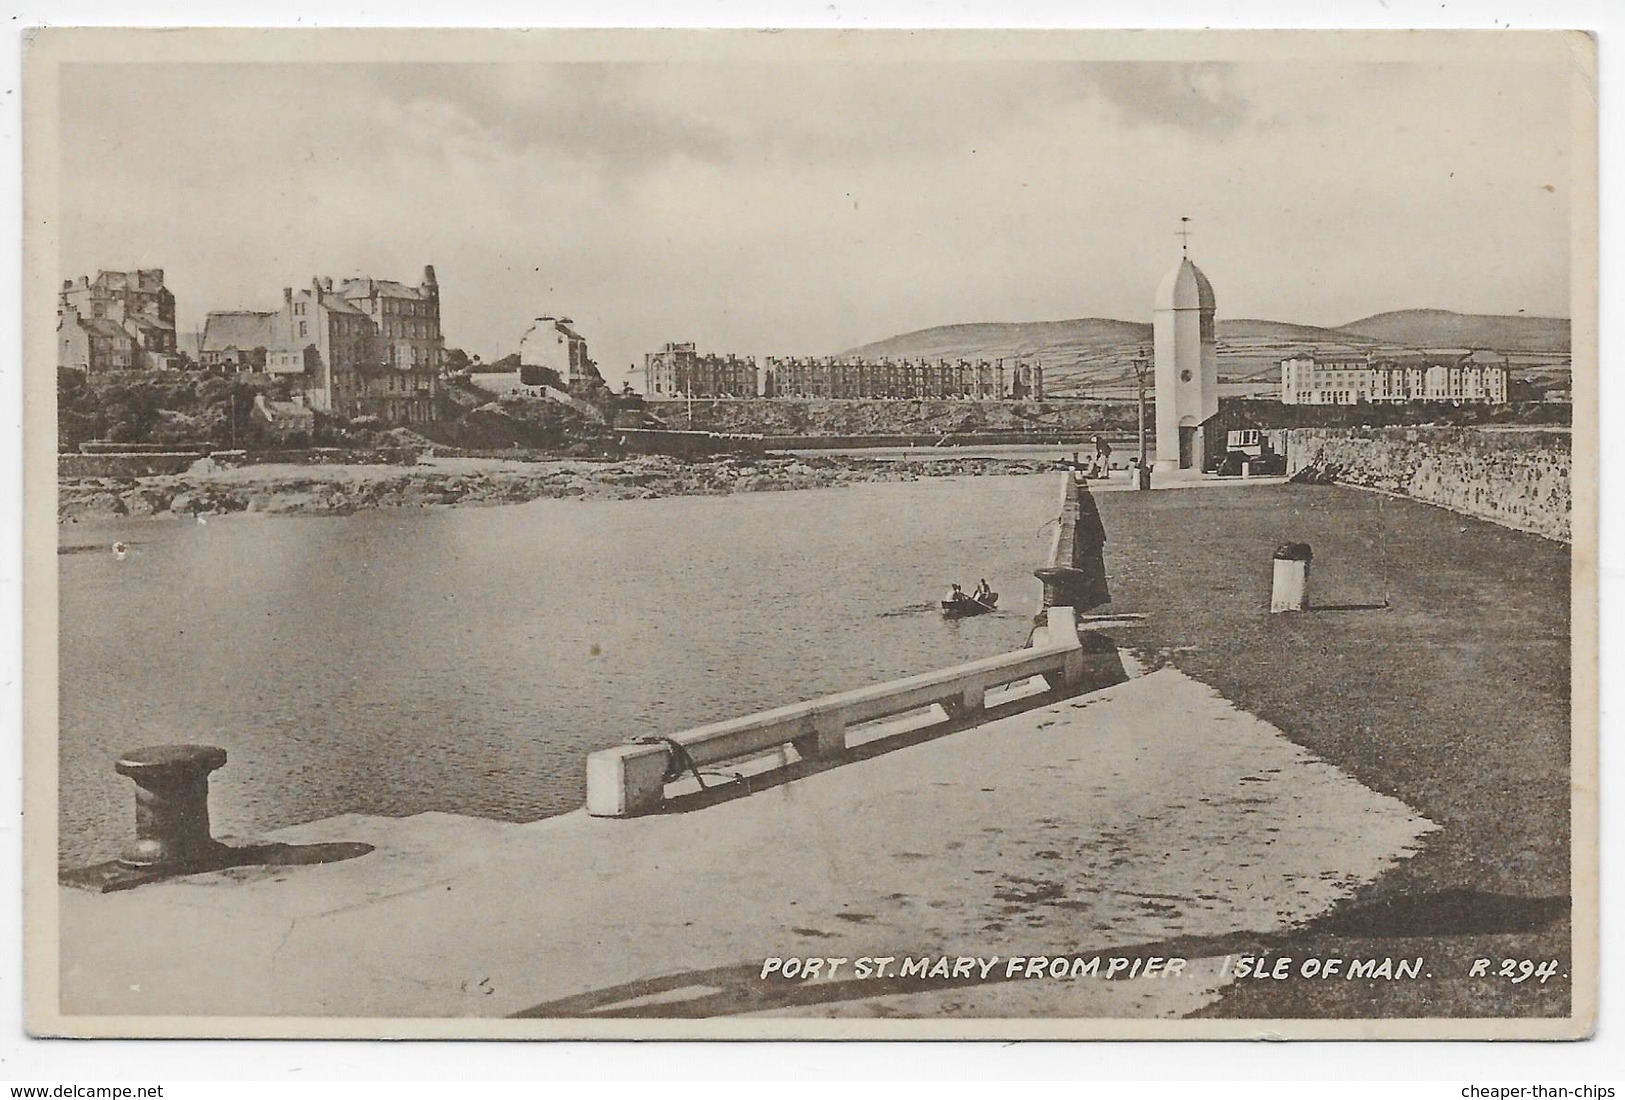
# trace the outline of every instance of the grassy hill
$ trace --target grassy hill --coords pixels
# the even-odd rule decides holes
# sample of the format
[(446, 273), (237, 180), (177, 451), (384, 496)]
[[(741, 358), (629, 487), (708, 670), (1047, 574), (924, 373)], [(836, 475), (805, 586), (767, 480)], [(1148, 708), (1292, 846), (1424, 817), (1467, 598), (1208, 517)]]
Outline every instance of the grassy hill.
[(1102, 346), (1132, 345), (1151, 341), (1151, 324), (1100, 318), (1084, 318), (1045, 322), (956, 324), (941, 326), (904, 334), (851, 349), (841, 354), (871, 358), (965, 358), (1036, 357)]
[(1570, 348), (1570, 320), (1562, 318), (1523, 316), (1463, 314), (1433, 308), (1382, 313), (1341, 326), (1337, 332), (1410, 347), (1466, 347), (1508, 352), (1523, 351), (1566, 355)]
[[(1541, 356), (1545, 362), (1514, 364), (1549, 369), (1568, 352), (1569, 322), (1561, 319), (1459, 314), (1438, 310), (1414, 310), (1376, 315), (1335, 329), (1254, 318), (1222, 319), (1217, 322), (1219, 377), (1228, 383), (1276, 381), (1281, 358), (1305, 349), (1320, 353), (1361, 352), (1382, 347), (1407, 348), (1468, 347)], [(840, 354), (870, 358), (1030, 359), (1044, 364), (1047, 390), (1059, 396), (1121, 391), (1134, 385), (1133, 359), (1150, 351), (1152, 325), (1097, 317), (1047, 322), (955, 324), (925, 329), (852, 348)]]

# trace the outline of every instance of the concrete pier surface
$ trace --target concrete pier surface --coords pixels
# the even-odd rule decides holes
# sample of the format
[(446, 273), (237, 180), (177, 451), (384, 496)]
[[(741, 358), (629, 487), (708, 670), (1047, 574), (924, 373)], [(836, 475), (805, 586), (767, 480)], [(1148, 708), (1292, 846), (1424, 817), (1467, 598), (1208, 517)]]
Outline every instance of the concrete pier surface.
[[(222, 1017), (283, 1017), (289, 1033), (310, 1033), (296, 1018), (541, 1018), (607, 1022), (626, 1017), (803, 1016), (974, 1018), (1181, 1017), (1218, 996), (1225, 945), (1308, 921), (1412, 853), (1433, 825), (1395, 799), (1375, 794), (1181, 673), (1169, 669), (862, 759), (712, 806), (627, 820), (592, 819), (581, 812), (519, 826), (437, 813), (402, 819), (347, 815), (280, 831), (268, 840), (365, 854), (325, 864), (237, 867), (110, 895), (61, 890), (62, 1010), (69, 1016), (188, 1016), (197, 1031), (219, 1030)], [(936, 976), (802, 981), (760, 977), (768, 958), (998, 957), (986, 980)], [(1009, 977), (1009, 958), (1113, 958), (1187, 958), (1182, 972), (1147, 977)]]

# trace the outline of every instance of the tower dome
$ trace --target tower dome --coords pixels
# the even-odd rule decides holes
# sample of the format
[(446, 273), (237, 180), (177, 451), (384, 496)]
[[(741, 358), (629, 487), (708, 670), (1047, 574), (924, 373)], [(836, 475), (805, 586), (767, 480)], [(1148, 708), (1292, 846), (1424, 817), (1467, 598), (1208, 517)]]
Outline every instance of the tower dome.
[(1185, 256), (1176, 268), (1161, 283), (1157, 292), (1154, 308), (1158, 310), (1177, 309), (1199, 309), (1205, 311), (1215, 311), (1215, 297), (1209, 279)]

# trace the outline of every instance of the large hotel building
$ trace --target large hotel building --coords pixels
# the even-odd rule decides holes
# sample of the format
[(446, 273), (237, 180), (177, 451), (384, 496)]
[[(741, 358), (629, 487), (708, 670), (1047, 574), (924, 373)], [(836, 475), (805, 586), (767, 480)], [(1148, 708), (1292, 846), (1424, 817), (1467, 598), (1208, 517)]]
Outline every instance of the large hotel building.
[(1462, 404), (1502, 404), (1508, 401), (1510, 367), (1504, 358), (1493, 362), (1477, 352), (1463, 352), (1380, 355), (1375, 353), (1299, 354), (1282, 360), (1281, 402), (1296, 405), (1343, 405), (1369, 403), (1432, 402)]

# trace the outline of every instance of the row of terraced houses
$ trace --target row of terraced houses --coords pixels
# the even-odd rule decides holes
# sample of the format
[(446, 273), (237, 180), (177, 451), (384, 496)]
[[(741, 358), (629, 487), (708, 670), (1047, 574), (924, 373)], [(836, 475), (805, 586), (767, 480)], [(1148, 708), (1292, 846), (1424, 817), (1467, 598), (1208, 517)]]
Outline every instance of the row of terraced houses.
[[(441, 329), (439, 288), (433, 267), (427, 265), (417, 286), (369, 277), (313, 278), (307, 288), (284, 288), (280, 309), (261, 311), (215, 311), (208, 314), (198, 347), (199, 366), (224, 373), (251, 372), (285, 378), (298, 404), (348, 417), (373, 416), (393, 423), (420, 423), (433, 419), (445, 345)], [(174, 295), (164, 287), (161, 268), (131, 272), (105, 272), (64, 282), (58, 305), (58, 364), (87, 372), (178, 368)]]
[(760, 397), (861, 399), (962, 398), (986, 400), (1044, 398), (1043, 367), (1025, 362), (946, 360), (907, 359), (871, 361), (861, 357), (769, 357), (760, 371), (753, 356), (699, 354), (694, 343), (669, 343), (645, 357), (642, 380), (644, 393), (654, 399), (688, 397)]

